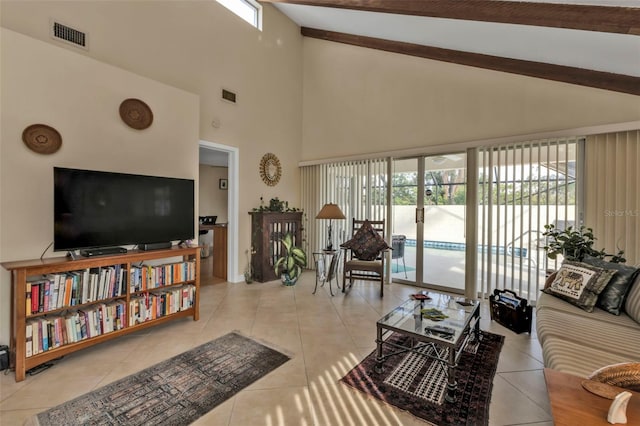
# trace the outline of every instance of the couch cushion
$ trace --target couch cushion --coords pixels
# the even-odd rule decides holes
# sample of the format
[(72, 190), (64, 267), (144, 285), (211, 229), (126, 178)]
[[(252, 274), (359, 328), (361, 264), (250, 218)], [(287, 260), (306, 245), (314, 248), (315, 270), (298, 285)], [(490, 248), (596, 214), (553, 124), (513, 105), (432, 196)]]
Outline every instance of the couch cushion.
[(583, 263), (609, 270), (615, 270), (616, 272), (598, 298), (597, 306), (614, 315), (619, 315), (622, 311), (627, 293), (628, 292), (640, 269), (630, 266), (622, 264), (608, 262), (602, 259), (589, 256), (585, 256)]
[(608, 352), (605, 348), (600, 348), (585, 350), (584, 346), (575, 342), (567, 341), (559, 336), (555, 336), (546, 342), (543, 348), (543, 354), (544, 364), (546, 367), (585, 378), (595, 371), (605, 366), (622, 362), (630, 362), (635, 360), (631, 355), (622, 356)]
[(585, 377), (596, 369), (611, 364), (636, 360), (640, 350), (640, 325), (626, 315), (615, 316), (597, 307), (590, 313), (547, 294), (541, 294), (537, 301), (536, 316), (537, 336), (542, 346), (545, 366)]
[[(640, 325), (627, 315), (614, 316), (596, 306), (592, 312), (588, 312), (563, 300), (547, 294), (540, 294), (536, 304), (536, 323), (541, 323), (543, 329), (538, 331), (538, 338), (543, 342), (546, 331), (554, 334), (565, 335), (569, 338), (569, 328), (581, 329), (584, 335), (591, 335), (610, 334), (613, 328), (621, 328), (626, 333), (637, 338), (640, 337)], [(597, 346), (593, 339), (586, 340), (579, 337), (577, 341), (583, 341), (585, 345), (593, 344)], [(548, 329), (543, 328), (548, 323), (554, 326)], [(588, 328), (582, 328), (582, 324), (588, 324)], [(555, 320), (562, 317), (562, 321)], [(549, 322), (549, 317), (554, 321)], [(640, 344), (640, 339), (636, 344)]]
[(634, 320), (640, 325), (640, 273), (636, 278), (629, 291), (627, 295), (624, 307), (626, 313)]
[(386, 242), (378, 232), (373, 227), (367, 219), (353, 237), (352, 239), (342, 244), (341, 247), (351, 249), (356, 257), (357, 259), (369, 261), (375, 260), (380, 252), (382, 250), (390, 248)]
[(588, 312), (592, 311), (598, 299), (598, 295), (602, 292), (616, 271), (596, 267), (580, 262), (564, 261), (555, 278), (549, 287), (543, 290), (545, 293), (553, 295), (562, 299), (583, 309)]

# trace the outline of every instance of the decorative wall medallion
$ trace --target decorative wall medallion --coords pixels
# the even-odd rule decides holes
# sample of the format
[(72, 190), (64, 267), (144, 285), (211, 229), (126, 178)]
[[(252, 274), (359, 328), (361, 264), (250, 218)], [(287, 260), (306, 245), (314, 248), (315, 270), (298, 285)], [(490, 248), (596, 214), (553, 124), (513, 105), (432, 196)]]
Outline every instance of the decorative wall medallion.
[(51, 154), (57, 152), (61, 146), (62, 142), (61, 134), (56, 129), (44, 124), (33, 124), (24, 129), (22, 136), (22, 140), (28, 148), (37, 153), (44, 154)]
[(149, 128), (153, 121), (153, 114), (148, 105), (139, 99), (130, 98), (125, 100), (120, 104), (119, 111), (121, 119), (130, 127), (139, 130)]
[(271, 186), (275, 186), (279, 182), (282, 172), (282, 170), (279, 159), (272, 153), (266, 153), (262, 158), (260, 164), (260, 175), (262, 179), (267, 185)]

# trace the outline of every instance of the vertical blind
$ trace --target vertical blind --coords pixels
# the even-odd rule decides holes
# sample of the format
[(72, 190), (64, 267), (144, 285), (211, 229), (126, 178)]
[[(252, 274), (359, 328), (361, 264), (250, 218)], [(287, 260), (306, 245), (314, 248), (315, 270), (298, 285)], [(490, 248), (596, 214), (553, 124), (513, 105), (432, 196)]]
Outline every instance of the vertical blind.
[(628, 265), (640, 264), (640, 198), (639, 194), (640, 180), (640, 130), (634, 131), (590, 136), (586, 139), (585, 154), (585, 225), (594, 229), (597, 249), (605, 248), (606, 253), (616, 253), (620, 250), (624, 250)]
[(545, 140), (479, 148), (478, 153), (478, 246), (478, 288), (483, 298), (497, 288), (511, 290), (524, 297), (535, 301), (547, 268), (555, 269), (558, 265), (550, 264), (543, 249), (545, 225), (552, 224), (558, 228), (575, 225), (577, 196), (576, 183), (577, 152), (579, 137), (561, 140)]
[(387, 165), (389, 160), (385, 158), (354, 161), (349, 161), (301, 167), (301, 173), (302, 207), (307, 215), (306, 243), (308, 252), (315, 251), (325, 246), (328, 224), (327, 220), (319, 220), (314, 218), (325, 203), (337, 203), (347, 220), (332, 220), (333, 244), (337, 246), (349, 239), (351, 234), (351, 222), (353, 218), (359, 219), (382, 220), (386, 218), (387, 205), (388, 177)]
[[(551, 224), (560, 229), (580, 225), (583, 216), (585, 225), (594, 229), (598, 248), (604, 248), (610, 254), (624, 249), (628, 264), (640, 264), (640, 169), (640, 130), (609, 134), (488, 146), (478, 148), (478, 221), (477, 282), (481, 297), (487, 297), (495, 288), (512, 290), (533, 301), (544, 283), (545, 271), (559, 267), (558, 261), (548, 259), (543, 249), (545, 225)], [(326, 202), (338, 203), (347, 220), (333, 220), (334, 245), (339, 245), (350, 237), (351, 218), (387, 219), (387, 193), (389, 188), (388, 157), (370, 160), (350, 161), (301, 167), (302, 206), (307, 216), (306, 250), (316, 250), (324, 246), (328, 222), (314, 218)]]

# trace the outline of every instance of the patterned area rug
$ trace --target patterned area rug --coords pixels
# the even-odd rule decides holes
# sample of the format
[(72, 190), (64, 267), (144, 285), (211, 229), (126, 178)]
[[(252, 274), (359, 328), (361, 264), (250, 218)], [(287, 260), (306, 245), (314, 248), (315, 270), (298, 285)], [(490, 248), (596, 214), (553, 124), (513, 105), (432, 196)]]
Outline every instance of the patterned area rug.
[(233, 332), (134, 374), (38, 414), (33, 422), (43, 426), (64, 425), (188, 425), (236, 393), (283, 364), (291, 358), (253, 340)]
[[(411, 353), (392, 356), (386, 360), (384, 373), (375, 373), (375, 351), (368, 355), (364, 360), (341, 379), (343, 383), (436, 425), (487, 425), (493, 380), (505, 337), (482, 331), (480, 341), (468, 344), (460, 359), (456, 374), (458, 385), (455, 404), (444, 401), (444, 394), (446, 390), (447, 375), (438, 363), (423, 355)], [(387, 339), (402, 345), (408, 337), (394, 333)], [(423, 348), (426, 353), (432, 348)]]

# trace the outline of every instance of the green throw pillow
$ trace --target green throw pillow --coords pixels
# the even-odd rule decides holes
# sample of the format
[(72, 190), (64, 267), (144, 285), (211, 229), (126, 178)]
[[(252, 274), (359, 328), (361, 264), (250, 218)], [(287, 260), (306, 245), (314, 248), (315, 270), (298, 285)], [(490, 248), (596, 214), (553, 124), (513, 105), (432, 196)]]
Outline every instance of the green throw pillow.
[(592, 312), (598, 300), (598, 296), (604, 289), (616, 271), (612, 270), (607, 270), (580, 262), (564, 261), (555, 278), (549, 287), (544, 289), (544, 292), (560, 298), (588, 312)]
[(640, 269), (622, 264), (608, 262), (602, 259), (587, 256), (583, 259), (583, 263), (609, 270), (615, 270), (616, 273), (599, 296), (596, 306), (606, 311), (615, 315), (620, 315), (627, 294)]

